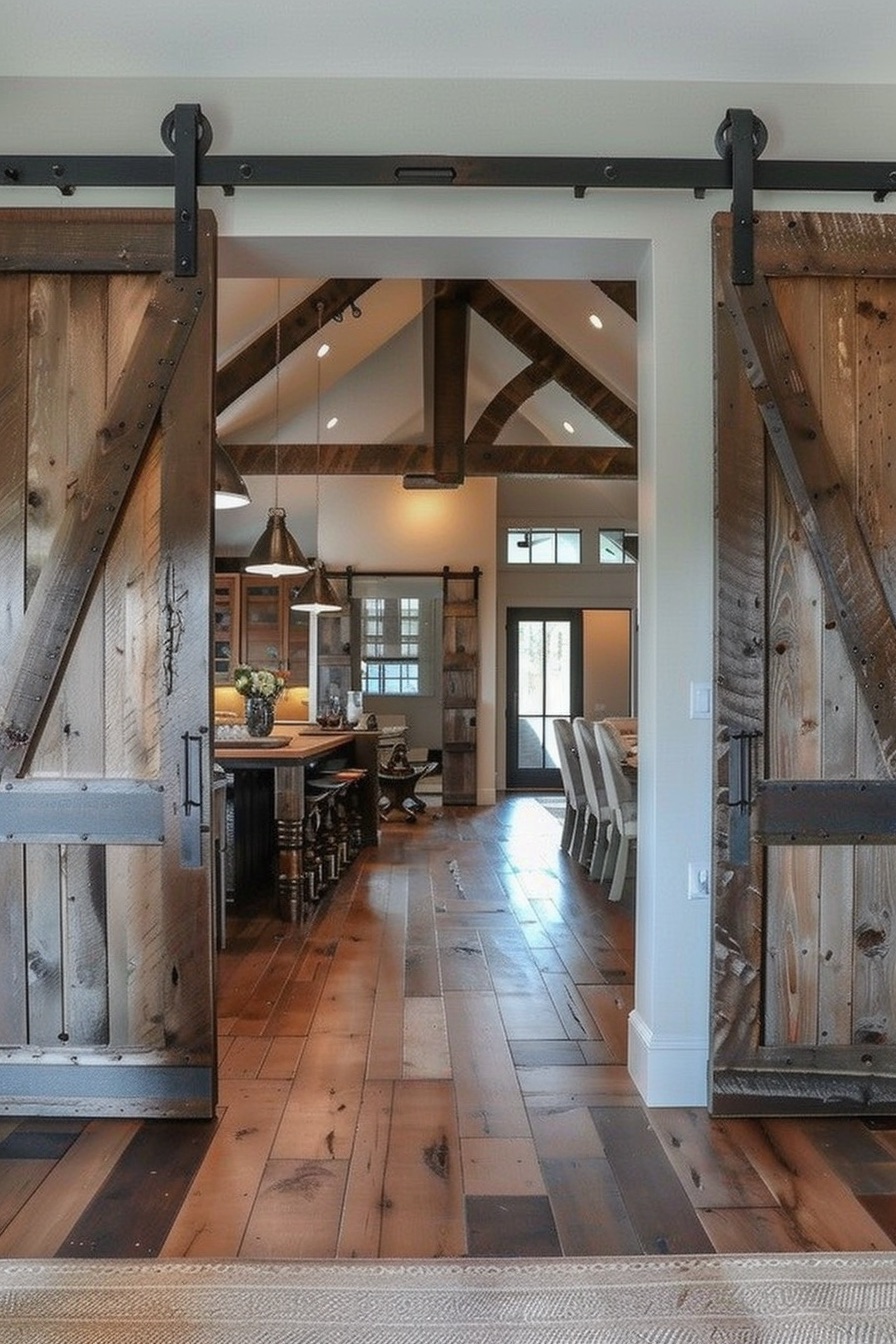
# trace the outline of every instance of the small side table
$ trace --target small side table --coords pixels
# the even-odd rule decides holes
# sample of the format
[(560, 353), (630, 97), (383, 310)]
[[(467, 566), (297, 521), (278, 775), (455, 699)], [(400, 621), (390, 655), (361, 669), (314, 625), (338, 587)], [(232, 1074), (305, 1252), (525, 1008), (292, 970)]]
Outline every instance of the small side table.
[(430, 761), (401, 773), (379, 770), (378, 775), (379, 799), (378, 806), (381, 819), (386, 819), (393, 810), (399, 809), (403, 811), (408, 821), (416, 822), (417, 814), (426, 810), (426, 802), (417, 795), (416, 790), (421, 780), (437, 768), (438, 762)]

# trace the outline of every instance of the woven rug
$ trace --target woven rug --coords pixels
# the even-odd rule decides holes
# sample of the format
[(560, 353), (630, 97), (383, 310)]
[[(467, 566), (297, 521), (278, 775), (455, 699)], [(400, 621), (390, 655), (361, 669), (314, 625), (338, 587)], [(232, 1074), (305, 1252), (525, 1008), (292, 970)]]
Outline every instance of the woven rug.
[(720, 1344), (891, 1344), (896, 1338), (896, 1253), (686, 1257), (624, 1257), (590, 1260), (308, 1262), (192, 1261), (0, 1261), (0, 1338), (7, 1344)]

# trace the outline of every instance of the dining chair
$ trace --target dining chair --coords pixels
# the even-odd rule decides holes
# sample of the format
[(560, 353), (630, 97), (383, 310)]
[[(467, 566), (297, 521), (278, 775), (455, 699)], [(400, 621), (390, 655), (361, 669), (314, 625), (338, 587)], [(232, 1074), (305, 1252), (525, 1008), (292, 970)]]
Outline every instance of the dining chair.
[(598, 720), (593, 726), (609, 803), (613, 816), (613, 826), (618, 840), (609, 900), (620, 901), (626, 876), (630, 843), (637, 840), (637, 804), (632, 785), (623, 772), (617, 753), (612, 733), (606, 725)]
[(594, 841), (588, 863), (589, 877), (604, 882), (614, 862), (617, 842), (613, 814), (604, 780), (593, 724), (580, 716), (573, 719), (573, 735), (578, 751), (589, 812), (596, 820)]
[(580, 760), (570, 720), (556, 717), (553, 722), (558, 754), (558, 760), (565, 797), (565, 810), (560, 846), (580, 863), (586, 864), (594, 841), (595, 822), (589, 811)]

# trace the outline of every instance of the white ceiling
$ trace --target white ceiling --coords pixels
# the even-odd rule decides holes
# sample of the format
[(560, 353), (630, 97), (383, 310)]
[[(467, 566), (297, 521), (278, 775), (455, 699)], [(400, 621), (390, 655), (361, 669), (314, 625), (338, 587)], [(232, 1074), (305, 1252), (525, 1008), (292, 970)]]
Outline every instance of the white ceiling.
[(214, 76), (658, 80), (892, 84), (896, 68), (896, 7), (891, 0), (785, 0), (757, 0), (736, 4), (729, 0), (537, 0), (331, 0), (313, 5), (301, 0), (151, 0), (145, 4), (107, 0), (4, 0), (0, 75), (112, 77), (177, 75)]

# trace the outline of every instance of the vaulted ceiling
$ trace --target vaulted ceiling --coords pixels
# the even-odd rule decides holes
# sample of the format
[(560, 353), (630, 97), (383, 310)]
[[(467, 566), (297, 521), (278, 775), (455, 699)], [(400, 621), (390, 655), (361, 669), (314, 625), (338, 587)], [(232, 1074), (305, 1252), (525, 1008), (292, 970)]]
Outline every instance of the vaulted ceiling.
[[(217, 402), (219, 436), (243, 474), (336, 474), (436, 475), (448, 483), (468, 475), (634, 478), (637, 470), (636, 353), (636, 295), (633, 281), (582, 282), (402, 281), (363, 279), (221, 281)], [(325, 360), (316, 357), (322, 341), (331, 347)]]

